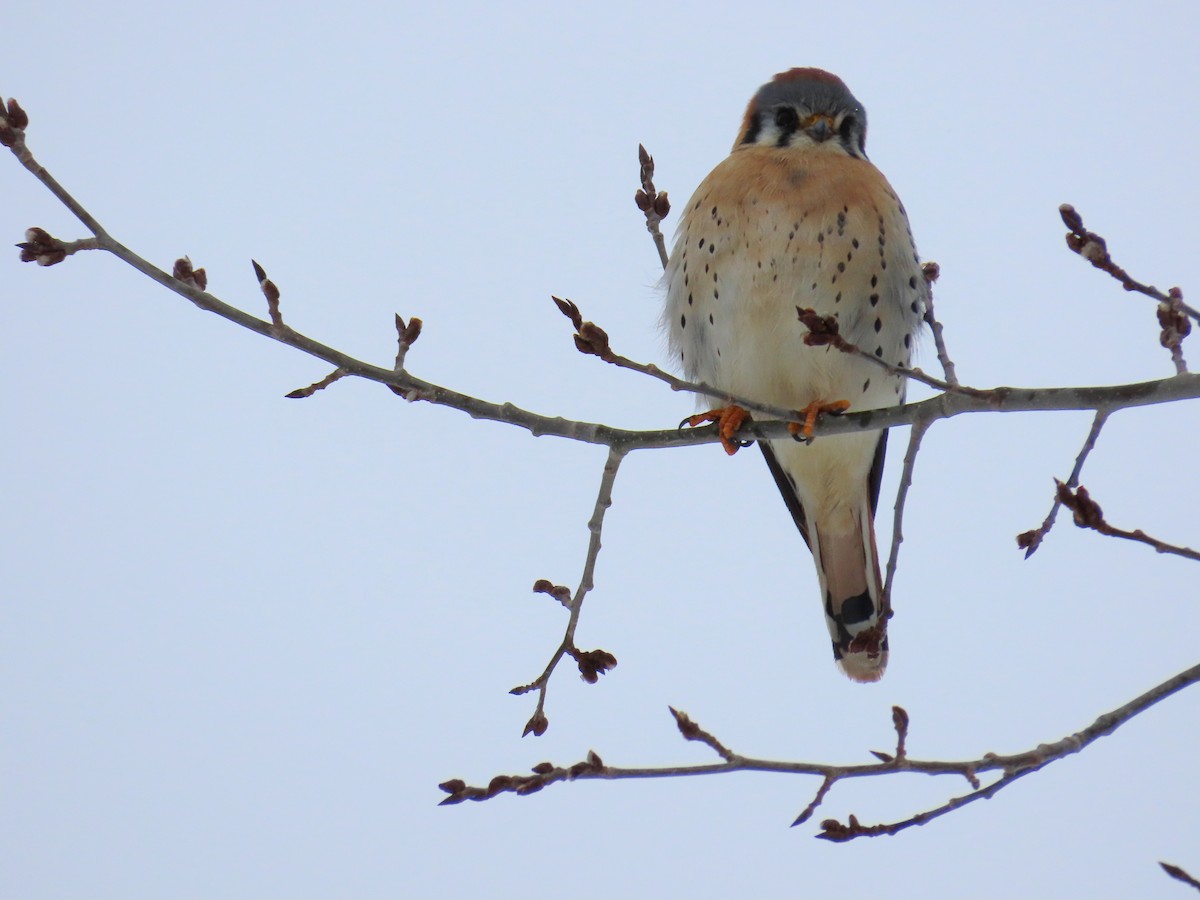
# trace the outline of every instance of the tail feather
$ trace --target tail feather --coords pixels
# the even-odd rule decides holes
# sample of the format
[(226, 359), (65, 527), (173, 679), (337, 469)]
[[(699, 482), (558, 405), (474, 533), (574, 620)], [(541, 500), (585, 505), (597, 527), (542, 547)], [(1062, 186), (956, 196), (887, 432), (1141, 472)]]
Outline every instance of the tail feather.
[(870, 503), (865, 496), (858, 508), (836, 518), (842, 521), (819, 519), (811, 523), (810, 537), (835, 658), (840, 669), (855, 682), (876, 682), (883, 676), (888, 659), (887, 613), (883, 606), (883, 592)]

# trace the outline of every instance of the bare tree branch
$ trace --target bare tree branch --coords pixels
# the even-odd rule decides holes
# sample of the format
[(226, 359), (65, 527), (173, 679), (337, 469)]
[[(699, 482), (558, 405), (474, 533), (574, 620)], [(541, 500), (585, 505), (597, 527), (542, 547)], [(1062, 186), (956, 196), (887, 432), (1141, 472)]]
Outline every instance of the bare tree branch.
[(669, 212), (670, 206), (667, 193), (658, 191), (653, 182), (655, 167), (653, 157), (648, 153), (643, 145), (639, 144), (640, 181), (641, 186), (635, 195), (635, 203), (644, 213), (646, 220), (646, 226), (654, 241), (663, 269), (668, 265), (669, 255), (659, 225)]
[(912, 484), (916, 458), (919, 451), (921, 442), (932, 422), (919, 418), (911, 427), (909, 443), (904, 458), (894, 510), (891, 545), (885, 572), (885, 581), (883, 589), (883, 607), (888, 615), (892, 609), (891, 600), (894, 577), (897, 569), (900, 546), (903, 541), (903, 517), (908, 494)]
[[(25, 145), (23, 132), (8, 128), (12, 153), (94, 233), (96, 249), (103, 249), (200, 308), (329, 363), (351, 375), (384, 384), (410, 401), (420, 400), (457, 409), (475, 418), (508, 423), (538, 436), (548, 435), (631, 450), (718, 442), (715, 426), (684, 432), (678, 430), (636, 431), (534, 413), (511, 404), (485, 401), (418, 378), (403, 370), (377, 366), (325, 345), (289, 327), (280, 328), (228, 304), (193, 283), (164, 272), (112, 238), (87, 211), (36, 161)], [(1029, 388), (1000, 387), (980, 392), (979, 396), (946, 393), (916, 404), (824, 418), (817, 427), (816, 436), (872, 430), (915, 422), (920, 417), (932, 421), (972, 412), (998, 411), (1011, 412), (1125, 408), (1200, 398), (1200, 377), (1190, 373), (1150, 382), (1103, 387)], [(753, 423), (743, 427), (747, 439), (774, 439), (790, 436), (787, 420)], [(712, 394), (712, 389), (692, 386), (683, 389)]]
[[(1057, 740), (1011, 756), (988, 753), (974, 760), (953, 761), (913, 759), (903, 752), (909, 716), (898, 707), (893, 710), (893, 723), (898, 735), (896, 755), (878, 754), (879, 763), (840, 766), (822, 763), (777, 761), (743, 756), (733, 752), (683, 714), (671, 708), (684, 738), (704, 742), (722, 757), (722, 762), (696, 765), (636, 768), (605, 765), (593, 751), (585, 761), (566, 768), (543, 762), (533, 768), (532, 775), (495, 776), (486, 787), (472, 787), (459, 778), (438, 785), (448, 796), (440, 802), (445, 805), (489, 799), (507, 791), (526, 795), (558, 782), (593, 779), (611, 780), (700, 776), (742, 771), (821, 776), (824, 780), (814, 799), (793, 824), (798, 824), (810, 818), (835, 783), (841, 780), (916, 772), (934, 776), (951, 775), (967, 778), (975, 790), (901, 821), (864, 826), (852, 815), (845, 824), (835, 819), (825, 820), (817, 837), (837, 842), (880, 835), (894, 835), (913, 826), (926, 823), (980, 799), (988, 799), (1017, 780), (1067, 756), (1077, 753), (1098, 739), (1112, 733), (1155, 704), (1200, 680), (1200, 663), (1176, 675), (1125, 704), (1102, 715), (1086, 728)], [(979, 773), (1000, 772), (1000, 777), (986, 786), (980, 786)]]
[[(577, 662), (582, 678), (589, 683), (595, 684), (601, 674), (616, 666), (616, 658), (604, 650), (581, 651), (575, 646), (574, 638), (584, 598), (594, 586), (594, 572), (601, 545), (601, 539), (605, 514), (612, 504), (612, 491), (620, 464), (627, 452), (614, 447), (609, 450), (592, 516), (588, 523), (590, 535), (585, 564), (579, 585), (568, 607), (569, 617), (563, 639), (543, 671), (533, 682), (511, 689), (510, 694), (521, 695), (537, 689), (538, 697), (535, 712), (526, 725), (522, 735), (532, 733), (536, 736), (543, 734), (549, 724), (544, 711), (546, 696), (551, 676), (564, 655), (569, 655)], [(562, 592), (548, 587), (540, 580), (535, 586), (535, 590), (552, 594), (562, 602)]]
[[(1073, 488), (1078, 484), (1083, 466), (1088, 456), (1094, 448), (1100, 433), (1110, 414), (1110, 409), (1102, 408), (1097, 410), (1091, 427), (1083, 445), (1076, 458), (1074, 466), (1066, 483), (1067, 487)], [(1018, 547), (1026, 550), (1025, 556), (1026, 560), (1036, 551), (1053, 526), (1062, 503), (1057, 493), (1049, 511), (1042, 524), (1036, 529), (1025, 532), (1017, 536)]]
[[(24, 142), (28, 116), (13, 99), (0, 109), (0, 143), (78, 218), (92, 236), (65, 242), (36, 227), (26, 232), (20, 258), (48, 267), (84, 250), (104, 250), (200, 308), (335, 366), (332, 374), (287, 396), (309, 397), (347, 375), (382, 383), (404, 398), (448, 406), (476, 418), (509, 423), (530, 432), (607, 446), (609, 451), (589, 527), (588, 551), (576, 592), (539, 580), (534, 591), (550, 594), (569, 610), (563, 640), (538, 678), (512, 693), (538, 692), (537, 705), (524, 733), (543, 734), (548, 724), (544, 705), (550, 678), (564, 656), (573, 657), (584, 679), (593, 683), (617, 661), (604, 650), (582, 651), (573, 643), (584, 598), (592, 589), (604, 522), (620, 463), (631, 451), (719, 441), (716, 428), (636, 431), (533, 413), (510, 404), (485, 401), (415, 377), (405, 369), (407, 352), (421, 332), (421, 320), (396, 318), (398, 351), (390, 369), (364, 362), (299, 333), (284, 322), (278, 287), (254, 261), (256, 279), (268, 305), (266, 320), (243, 311), (208, 293), (206, 273), (183, 256), (168, 274), (118, 242), (36, 160)], [(1077, 479), (1109, 414), (1119, 409), (1200, 398), (1200, 376), (1188, 373), (1181, 346), (1199, 313), (1184, 303), (1178, 287), (1165, 293), (1133, 279), (1111, 259), (1104, 240), (1086, 229), (1073, 207), (1061, 207), (1069, 247), (1130, 289), (1159, 301), (1160, 342), (1171, 351), (1175, 376), (1136, 384), (1096, 387), (978, 389), (960, 386), (930, 300), (926, 313), (946, 379), (942, 381), (917, 369), (892, 366), (839, 338), (836, 325), (797, 310), (810, 329), (806, 344), (830, 344), (876, 362), (897, 375), (918, 380), (942, 392), (923, 402), (823, 419), (816, 432), (817, 437), (910, 424), (912, 428), (897, 498), (885, 596), (890, 596), (902, 534), (902, 518), (922, 437), (935, 421), (971, 412), (1096, 410), (1094, 422), (1068, 483), (1060, 483), (1056, 502), (1031, 547), (1047, 533), (1060, 504), (1071, 509), (1078, 525), (1153, 546), (1156, 550), (1200, 560), (1199, 552), (1110, 526)], [(796, 823), (809, 819), (838, 780), (909, 772), (966, 777), (973, 791), (902, 821), (864, 826), (856, 819), (823, 821), (820, 837), (835, 841), (900, 832), (992, 795), (1018, 779), (1083, 748), (1171, 694), (1200, 680), (1200, 665), (1166, 681), (1079, 732), (1020, 754), (961, 761), (915, 760), (907, 755), (908, 716), (900, 706), (892, 710), (897, 739), (894, 755), (872, 750), (878, 763), (842, 766), (760, 759), (739, 755), (680, 711), (671, 710), (682, 736), (705, 744), (721, 757), (721, 762), (696, 766), (636, 768), (608, 767), (594, 751), (568, 769), (540, 762), (529, 775), (495, 777), (484, 789), (456, 779), (442, 784), (446, 803), (486, 799), (503, 792), (532, 793), (554, 782), (590, 778), (653, 778), (758, 771), (821, 776), (822, 784)], [(774, 408), (683, 380), (613, 353), (605, 331), (582, 317), (573, 303), (555, 300), (575, 325), (577, 347), (610, 363), (656, 378), (676, 389), (718, 397), (772, 417), (773, 421), (748, 422), (738, 434), (748, 439), (769, 440), (790, 435), (797, 411)], [(659, 224), (670, 208), (667, 196), (653, 185), (654, 163), (641, 149), (641, 188), (635, 197), (665, 267), (668, 257)], [(977, 776), (996, 771), (1000, 776), (984, 787)], [(930, 284), (938, 277), (935, 264), (924, 269)]]
[(1163, 303), (1171, 304), (1173, 300), (1178, 300), (1178, 309), (1194, 320), (1200, 321), (1200, 312), (1182, 302), (1182, 296), (1177, 287), (1167, 294), (1155, 287), (1133, 279), (1126, 270), (1116, 264), (1109, 253), (1105, 239), (1099, 235), (1086, 229), (1081, 216), (1071, 204), (1061, 204), (1059, 210), (1063, 221), (1069, 230), (1066, 236), (1067, 247), (1091, 263), (1095, 267), (1109, 274), (1120, 283), (1126, 291), (1141, 293)]
[(938, 358), (944, 372), (946, 382), (956, 388), (959, 384), (954, 364), (949, 356), (944, 339), (943, 327), (935, 314), (933, 302), (933, 286), (936, 282), (940, 274), (940, 266), (935, 262), (925, 262), (922, 267), (924, 278), (928, 287), (924, 320), (930, 327), (935, 343)]
[(846, 340), (840, 334), (839, 322), (835, 316), (822, 316), (810, 308), (796, 307), (799, 320), (810, 332), (804, 336), (804, 343), (809, 346), (832, 346), (842, 352), (857, 356), (879, 366), (889, 373), (917, 381), (941, 391), (961, 393), (971, 396), (983, 396), (988, 392), (949, 383), (930, 375), (920, 369), (894, 365)]
[(1141, 529), (1130, 531), (1117, 528), (1111, 525), (1104, 519), (1101, 508), (1091, 497), (1086, 488), (1081, 485), (1074, 489), (1056, 480), (1058, 501), (1074, 513), (1074, 522), (1078, 527), (1092, 529), (1105, 535), (1143, 543), (1153, 547), (1157, 552), (1177, 555), (1200, 562), (1200, 553), (1187, 547), (1169, 544), (1144, 533)]

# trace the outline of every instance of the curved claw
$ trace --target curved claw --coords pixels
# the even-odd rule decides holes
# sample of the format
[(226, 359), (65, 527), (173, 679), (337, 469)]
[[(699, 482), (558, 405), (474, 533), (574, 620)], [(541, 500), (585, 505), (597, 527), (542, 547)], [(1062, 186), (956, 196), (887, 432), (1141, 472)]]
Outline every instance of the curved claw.
[(813, 439), (813, 432), (818, 416), (823, 413), (834, 415), (840, 415), (848, 410), (851, 404), (846, 400), (840, 400), (829, 402), (817, 400), (809, 404), (801, 412), (803, 416), (803, 422), (790, 422), (788, 428), (789, 432), (793, 439), (805, 443), (810, 443)]
[(685, 426), (694, 427), (712, 422), (717, 424), (719, 438), (726, 453), (731, 456), (743, 447), (748, 446), (754, 442), (735, 438), (734, 436), (744, 422), (751, 418), (749, 413), (744, 409), (735, 405), (725, 407), (694, 415), (680, 422), (680, 430)]

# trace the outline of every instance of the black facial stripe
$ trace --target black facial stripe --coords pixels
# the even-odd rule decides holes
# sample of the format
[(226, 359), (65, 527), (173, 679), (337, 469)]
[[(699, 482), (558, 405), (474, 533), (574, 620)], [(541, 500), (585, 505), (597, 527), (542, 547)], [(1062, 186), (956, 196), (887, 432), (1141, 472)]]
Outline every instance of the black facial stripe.
[(758, 111), (754, 115), (747, 130), (746, 135), (742, 143), (745, 144), (752, 144), (756, 143), (762, 126), (762, 112)]
[(776, 126), (780, 129), (776, 142), (777, 147), (788, 147), (791, 138), (800, 127), (799, 117), (795, 110), (789, 106), (777, 107), (774, 114)]

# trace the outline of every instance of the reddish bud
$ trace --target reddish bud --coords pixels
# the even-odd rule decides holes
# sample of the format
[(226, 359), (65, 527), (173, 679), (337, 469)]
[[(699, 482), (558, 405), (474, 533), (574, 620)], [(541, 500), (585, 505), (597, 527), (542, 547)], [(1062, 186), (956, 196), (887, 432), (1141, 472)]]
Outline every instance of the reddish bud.
[(1083, 229), (1083, 222), (1081, 217), (1072, 205), (1063, 203), (1059, 208), (1060, 215), (1065, 226), (1073, 232), (1081, 232)]
[(10, 98), (7, 103), (6, 118), (8, 123), (11, 127), (19, 130), (23, 130), (28, 126), (29, 122), (28, 116), (15, 98)]
[(615, 656), (601, 649), (590, 651), (572, 651), (572, 656), (576, 660), (583, 680), (590, 684), (596, 684), (600, 676), (618, 665)]
[(522, 737), (531, 733), (535, 736), (540, 736), (544, 734), (548, 727), (548, 719), (542, 711), (538, 710), (527, 723), (522, 733)]

